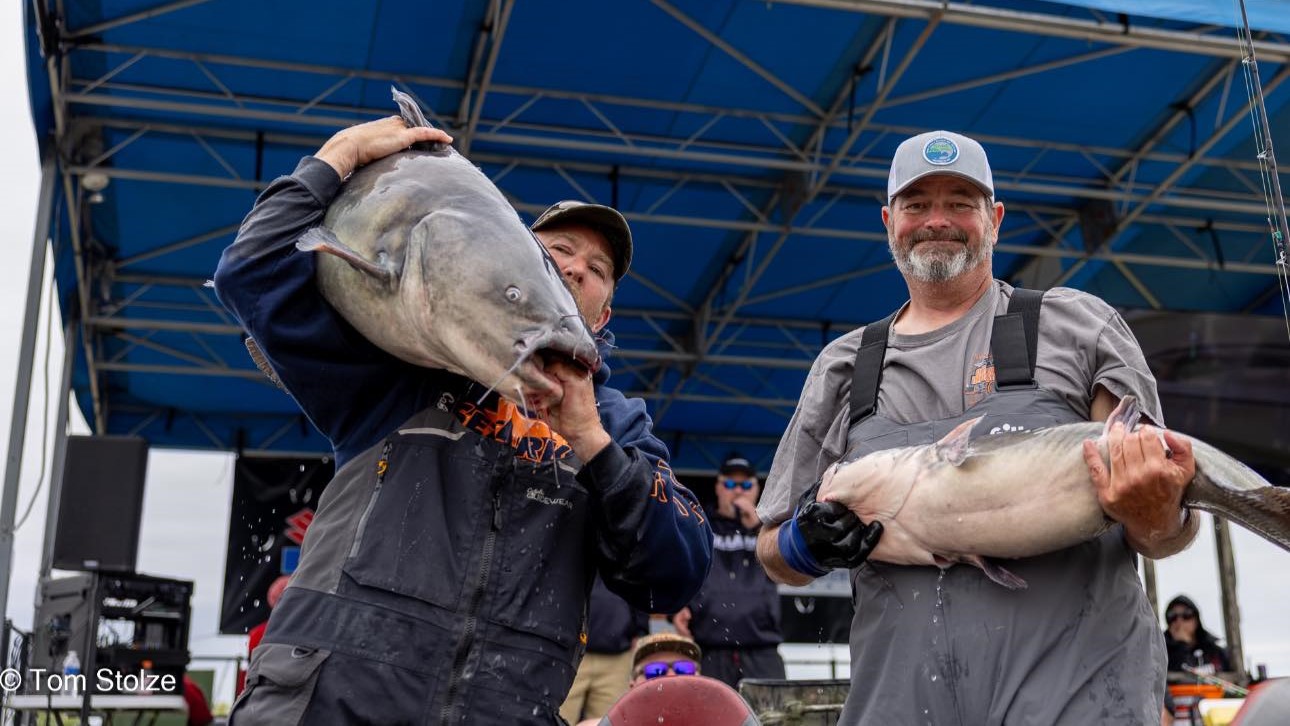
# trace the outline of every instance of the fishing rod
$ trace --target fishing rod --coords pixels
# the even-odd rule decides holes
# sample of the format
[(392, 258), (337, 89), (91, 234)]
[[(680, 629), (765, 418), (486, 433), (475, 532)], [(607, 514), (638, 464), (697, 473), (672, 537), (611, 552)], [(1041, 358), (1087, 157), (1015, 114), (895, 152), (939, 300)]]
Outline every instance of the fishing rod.
[(1245, 0), (1233, 0), (1240, 21), (1237, 25), (1237, 37), (1242, 50), (1242, 63), (1254, 132), (1253, 136), (1260, 173), (1282, 305), (1287, 328), (1287, 335), (1290, 340), (1290, 279), (1287, 275), (1287, 239), (1290, 233), (1269, 124)]
[(1189, 665), (1183, 665), (1184, 671), (1196, 677), (1199, 681), (1223, 687), (1225, 691), (1243, 697), (1248, 695), (1249, 690), (1237, 684), (1217, 676), (1201, 672), (1199, 669)]

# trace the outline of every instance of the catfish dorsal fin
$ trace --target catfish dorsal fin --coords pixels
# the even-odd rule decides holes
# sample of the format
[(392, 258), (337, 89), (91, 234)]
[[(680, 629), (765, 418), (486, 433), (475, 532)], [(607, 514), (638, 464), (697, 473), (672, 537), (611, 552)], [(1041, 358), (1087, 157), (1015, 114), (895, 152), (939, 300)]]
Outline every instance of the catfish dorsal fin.
[(1142, 415), (1141, 409), (1135, 396), (1127, 395), (1120, 399), (1118, 404), (1105, 421), (1103, 436), (1109, 435), (1110, 431), (1114, 424), (1118, 422), (1123, 424), (1126, 432), (1133, 432), (1137, 427)]
[(985, 416), (980, 416), (961, 423), (935, 444), (935, 450), (938, 457), (954, 466), (958, 466), (971, 455), (970, 436), (973, 429)]
[[(428, 121), (419, 105), (412, 96), (392, 86), (391, 88), (393, 99), (399, 107), (400, 115), (406, 126), (410, 128), (419, 127), (426, 127), (433, 128), (432, 124)], [(448, 145), (440, 143), (418, 142), (411, 147), (416, 150), (434, 152), (444, 150)]]
[(319, 226), (307, 230), (296, 243), (297, 249), (308, 252), (324, 252), (339, 257), (355, 269), (373, 277), (385, 285), (393, 287), (399, 275), (387, 258), (383, 264), (369, 260), (342, 242), (335, 234), (325, 227)]

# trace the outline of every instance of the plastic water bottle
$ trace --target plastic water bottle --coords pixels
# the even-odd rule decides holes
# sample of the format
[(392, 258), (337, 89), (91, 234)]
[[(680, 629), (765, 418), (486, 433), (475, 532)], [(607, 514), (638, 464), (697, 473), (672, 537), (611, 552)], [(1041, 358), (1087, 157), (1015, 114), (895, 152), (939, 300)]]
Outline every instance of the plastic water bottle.
[(77, 653), (73, 650), (69, 650), (63, 661), (63, 687), (62, 694), (69, 696), (79, 696), (79, 685), (81, 670), (81, 665)]

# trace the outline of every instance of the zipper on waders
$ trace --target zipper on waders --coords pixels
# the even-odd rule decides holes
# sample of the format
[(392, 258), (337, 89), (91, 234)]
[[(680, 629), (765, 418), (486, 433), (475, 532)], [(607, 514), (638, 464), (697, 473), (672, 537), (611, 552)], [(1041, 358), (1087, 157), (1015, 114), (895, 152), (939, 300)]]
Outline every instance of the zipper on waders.
[(484, 542), (477, 576), (467, 613), (468, 614), (453, 662), (447, 694), (441, 716), (444, 725), (452, 724), (456, 709), (455, 701), (461, 683), (463, 671), (474, 645), (475, 635), (484, 593), (489, 577), (497, 535), (501, 528), (501, 500), (500, 485), (493, 490), (492, 509), (490, 527)]

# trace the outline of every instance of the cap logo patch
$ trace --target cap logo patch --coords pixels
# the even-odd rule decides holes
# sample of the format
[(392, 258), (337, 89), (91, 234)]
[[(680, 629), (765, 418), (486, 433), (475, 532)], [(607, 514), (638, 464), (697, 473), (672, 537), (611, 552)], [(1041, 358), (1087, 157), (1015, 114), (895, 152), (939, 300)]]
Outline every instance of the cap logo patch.
[(959, 158), (959, 149), (953, 140), (946, 137), (937, 137), (928, 141), (925, 145), (923, 151), (924, 158), (928, 163), (939, 166), (952, 164)]

